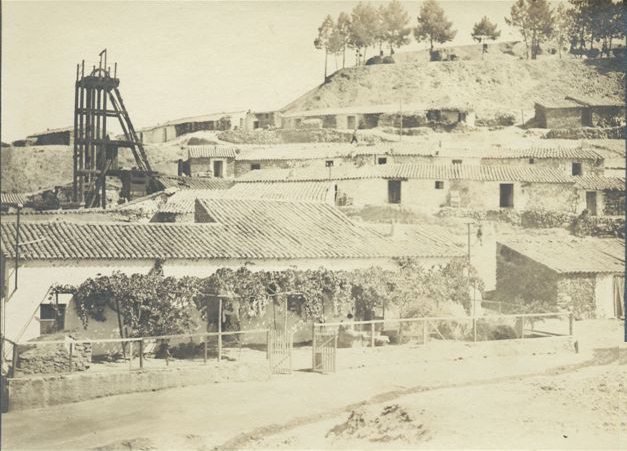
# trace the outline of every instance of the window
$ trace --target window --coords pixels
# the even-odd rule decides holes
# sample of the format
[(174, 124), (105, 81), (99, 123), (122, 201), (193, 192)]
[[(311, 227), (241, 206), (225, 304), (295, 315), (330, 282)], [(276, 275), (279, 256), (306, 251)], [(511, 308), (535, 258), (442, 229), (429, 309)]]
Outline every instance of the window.
[(535, 159), (533, 158), (529, 158), (529, 164), (535, 164)]
[(391, 203), (397, 204), (401, 202), (401, 180), (388, 180), (388, 202)]
[(40, 335), (55, 333), (64, 329), (65, 309), (66, 306), (62, 304), (40, 304)]
[(514, 188), (513, 184), (500, 184), (500, 201), (499, 206), (502, 208), (513, 208), (514, 204)]
[(387, 158), (385, 157), (379, 157), (377, 160), (377, 164), (382, 165), (388, 164), (387, 163)]
[(578, 162), (573, 162), (572, 165), (572, 175), (574, 176), (578, 176), (582, 175), (582, 164)]
[(462, 160), (454, 159), (456, 160), (452, 160), (452, 164), (456, 164), (460, 165), (462, 164)]
[(252, 163), (250, 167), (251, 170), (260, 170), (261, 168), (261, 164), (259, 163)]
[(328, 167), (333, 167), (334, 165), (334, 161), (332, 160), (326, 160), (325, 162), (325, 166)]
[(435, 181), (435, 189), (444, 189), (444, 182), (442, 181)]

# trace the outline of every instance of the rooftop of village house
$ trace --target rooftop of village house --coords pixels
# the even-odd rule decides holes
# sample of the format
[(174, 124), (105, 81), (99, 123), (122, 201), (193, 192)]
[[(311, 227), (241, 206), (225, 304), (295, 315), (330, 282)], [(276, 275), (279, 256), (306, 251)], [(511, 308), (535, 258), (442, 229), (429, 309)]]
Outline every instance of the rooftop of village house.
[(376, 178), (391, 179), (464, 180), (487, 181), (512, 181), (546, 183), (561, 183), (572, 184), (577, 181), (577, 177), (570, 176), (557, 169), (539, 167), (519, 166), (489, 166), (454, 164), (422, 164), (404, 163), (356, 167), (348, 165), (342, 165), (330, 168), (320, 167), (310, 167), (283, 169), (264, 169), (251, 171), (238, 178), (238, 182), (277, 182), (363, 179), (372, 179)]
[(558, 273), (568, 274), (573, 273), (624, 273), (625, 265), (625, 241), (620, 239), (578, 238), (571, 237), (565, 238), (543, 237), (536, 237), (525, 239), (516, 239), (501, 241), (500, 244), (504, 245), (518, 253), (547, 267)]
[[(206, 199), (196, 203), (201, 218), (210, 223), (192, 224), (150, 224), (42, 222), (22, 223), (20, 229), (20, 258), (24, 260), (107, 259), (244, 259), (355, 258), (440, 257), (463, 256), (465, 251), (461, 248), (435, 239), (401, 241), (392, 239), (354, 222), (336, 208), (323, 203), (230, 199)], [(2, 222), (2, 248), (10, 257), (14, 257), (16, 224), (12, 222)]]

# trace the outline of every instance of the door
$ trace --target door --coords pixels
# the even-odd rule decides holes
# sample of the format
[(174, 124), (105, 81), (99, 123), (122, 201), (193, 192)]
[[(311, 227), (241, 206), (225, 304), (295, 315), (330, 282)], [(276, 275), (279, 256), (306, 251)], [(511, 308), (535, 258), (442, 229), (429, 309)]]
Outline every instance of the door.
[(388, 202), (390, 203), (397, 204), (401, 203), (401, 180), (388, 180)]
[(348, 129), (352, 129), (356, 128), (356, 121), (355, 116), (348, 116), (347, 119), (347, 127)]
[(587, 127), (592, 127), (592, 110), (589, 108), (584, 108), (582, 111), (582, 126)]
[(499, 206), (502, 208), (513, 208), (514, 204), (514, 184), (500, 184), (500, 199)]
[(593, 191), (589, 192), (586, 192), (586, 208), (589, 212), (590, 215), (595, 216), (597, 215), (597, 192)]
[(624, 289), (625, 279), (624, 275), (614, 275), (614, 311), (615, 317), (620, 318), (624, 318), (625, 316)]
[(213, 171), (214, 177), (218, 178), (222, 178), (223, 176), (223, 161), (214, 161), (213, 164)]

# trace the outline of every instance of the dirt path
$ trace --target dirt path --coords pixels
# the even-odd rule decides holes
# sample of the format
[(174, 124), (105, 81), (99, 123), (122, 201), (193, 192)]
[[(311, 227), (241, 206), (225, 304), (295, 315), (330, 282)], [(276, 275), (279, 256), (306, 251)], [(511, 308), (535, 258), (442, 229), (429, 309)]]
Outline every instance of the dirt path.
[[(326, 419), (332, 419), (359, 406), (384, 402), (432, 389), (497, 383), (524, 378), (529, 375), (571, 371), (584, 365), (597, 365), (601, 355), (592, 360), (581, 354), (566, 354), (554, 355), (446, 361), (346, 370), (330, 376), (301, 372), (263, 382), (209, 385), (113, 397), (37, 410), (9, 413), (3, 417), (2, 449), (82, 449), (103, 447), (107, 449), (158, 449), (231, 447), (249, 444), (259, 436), (288, 431)], [(615, 360), (618, 353), (603, 356), (607, 360)], [(37, 425), (35, 435), (33, 425)]]

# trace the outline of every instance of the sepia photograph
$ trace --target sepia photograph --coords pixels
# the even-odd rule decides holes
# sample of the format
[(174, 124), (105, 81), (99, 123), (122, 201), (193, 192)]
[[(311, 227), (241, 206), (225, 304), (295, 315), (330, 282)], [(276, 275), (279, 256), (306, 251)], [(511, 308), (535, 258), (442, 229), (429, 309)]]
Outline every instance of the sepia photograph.
[(0, 94), (0, 450), (291, 450), (484, 449), (627, 450), (627, 331), (625, 285), (627, 23), (624, 0), (251, 0), (245, 1), (3, 0), (1, 11)]

